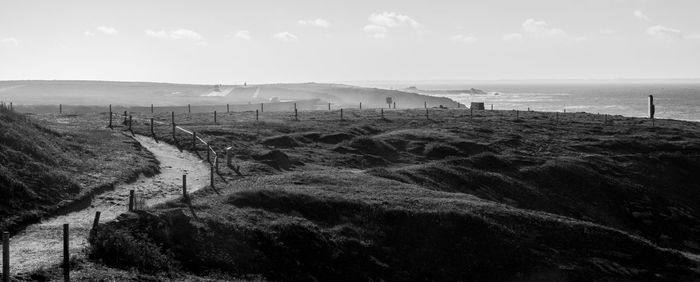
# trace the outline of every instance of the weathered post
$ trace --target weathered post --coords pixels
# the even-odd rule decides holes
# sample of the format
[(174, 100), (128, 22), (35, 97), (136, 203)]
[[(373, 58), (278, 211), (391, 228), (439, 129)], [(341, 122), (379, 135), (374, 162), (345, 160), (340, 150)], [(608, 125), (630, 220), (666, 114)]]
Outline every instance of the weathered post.
[(296, 112), (297, 108), (297, 103), (294, 103), (294, 109)]
[(129, 131), (132, 131), (132, 122), (133, 118), (132, 120), (132, 115), (129, 115)]
[(152, 103), (150, 108), (152, 115), (154, 112), (154, 107)]
[(183, 175), (182, 178), (182, 186), (183, 198), (187, 198), (187, 175)]
[(260, 112), (264, 112), (264, 103), (261, 103), (261, 105)]
[(125, 123), (127, 122), (127, 111), (125, 110), (123, 114), (124, 121), (122, 122)]
[(396, 102), (393, 102), (393, 108), (396, 109)]
[(379, 109), (381, 110), (381, 118), (384, 119), (384, 117), (383, 108)]
[(213, 189), (214, 185), (214, 174), (215, 170), (213, 162), (210, 167), (210, 185)]
[(2, 235), (3, 255), (3, 282), (10, 282), (10, 272), (9, 274), (10, 266), (10, 257), (9, 253), (10, 247), (9, 232), (5, 231), (4, 231)]
[(192, 134), (192, 150), (195, 151), (196, 151), (196, 132), (193, 131)]
[(256, 113), (255, 118), (257, 122), (259, 119), (259, 113), (257, 109), (256, 108)]
[(299, 120), (298, 117), (298, 112), (296, 108), (294, 109), (295, 115), (295, 120), (299, 121), (297, 120)]
[(655, 120), (654, 116), (655, 112), (655, 107), (653, 99), (653, 95), (649, 95), (648, 100), (648, 108), (649, 118), (650, 118), (652, 122), (652, 126), (654, 126)]
[(359, 108), (361, 111), (362, 107), (362, 102), (360, 102), (359, 104)]
[(528, 106), (527, 111), (530, 112), (530, 107), (529, 108)]
[(226, 162), (228, 167), (232, 166), (232, 155), (231, 153), (232, 147), (227, 147), (226, 150)]
[(343, 110), (341, 107), (340, 112), (340, 119), (342, 122), (343, 118)]
[(227, 106), (227, 113), (231, 112), (230, 111), (229, 104), (225, 105)]
[(328, 109), (330, 112), (331, 108), (331, 104), (329, 101), (328, 105)]
[(134, 190), (130, 190), (129, 193), (129, 202), (128, 211), (131, 212), (134, 210), (134, 202), (135, 192)]
[(174, 111), (172, 111), (171, 114), (172, 131), (173, 140), (175, 141), (176, 133), (176, 126), (175, 122)]
[(69, 246), (69, 224), (64, 224), (63, 227), (63, 255), (64, 281), (70, 281), (70, 267)]
[(188, 104), (188, 113), (191, 113), (191, 106), (192, 105)]
[(493, 104), (491, 104), (491, 109), (493, 112)]
[(95, 231), (96, 231), (99, 223), (101, 213), (100, 211), (96, 211), (93, 223), (92, 230)]
[(112, 123), (112, 114), (113, 116), (112, 110), (111, 103), (109, 106), (109, 128), (111, 129), (113, 128)]
[(216, 125), (217, 121), (217, 111), (214, 111), (214, 122)]
[(428, 109), (427, 108), (427, 101), (424, 101), (424, 108)]
[(59, 114), (62, 114), (62, 104), (59, 104)]

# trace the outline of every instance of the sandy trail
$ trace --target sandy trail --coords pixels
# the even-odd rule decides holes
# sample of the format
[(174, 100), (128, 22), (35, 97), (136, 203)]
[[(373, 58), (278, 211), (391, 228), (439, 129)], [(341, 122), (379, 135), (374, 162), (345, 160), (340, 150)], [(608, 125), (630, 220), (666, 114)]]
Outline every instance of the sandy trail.
[(163, 142), (157, 143), (152, 139), (148, 137), (138, 135), (134, 138), (143, 146), (154, 154), (160, 162), (160, 169), (161, 173), (150, 178), (142, 177), (133, 183), (118, 185), (115, 190), (106, 192), (96, 197), (89, 208), (62, 216), (54, 217), (28, 227), (20, 233), (12, 237), (10, 241), (11, 274), (22, 273), (57, 264), (62, 263), (62, 226), (65, 222), (70, 224), (70, 248), (71, 256), (84, 256), (84, 251), (87, 245), (87, 237), (91, 228), (96, 210), (101, 212), (100, 223), (113, 220), (119, 215), (127, 211), (129, 191), (133, 189), (136, 193), (146, 197), (149, 206), (170, 200), (181, 196), (182, 175), (187, 174), (188, 192), (192, 192), (207, 186), (209, 178), (209, 165), (194, 155), (188, 152), (181, 152), (176, 148)]

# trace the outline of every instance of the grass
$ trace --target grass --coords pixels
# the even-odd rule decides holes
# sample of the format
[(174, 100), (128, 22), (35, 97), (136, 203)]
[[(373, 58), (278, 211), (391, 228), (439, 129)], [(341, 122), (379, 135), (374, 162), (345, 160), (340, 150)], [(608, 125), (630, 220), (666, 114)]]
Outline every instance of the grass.
[(37, 221), (43, 217), (71, 210), (76, 205), (81, 205), (94, 194), (117, 183), (136, 179), (140, 173), (152, 174), (158, 171), (158, 163), (149, 152), (139, 147), (137, 142), (118, 132), (114, 132), (86, 122), (79, 122), (76, 116), (42, 116), (38, 119), (34, 117), (28, 119), (23, 115), (2, 110), (0, 114), (0, 230), (7, 230), (13, 233), (19, 230), (25, 225)]
[[(298, 122), (290, 112), (264, 112), (256, 123), (254, 111), (219, 114), (217, 125), (210, 114), (176, 114), (177, 125), (194, 130), (219, 152), (230, 146), (243, 177), (224, 167), (216, 179), (216, 188), (195, 193), (191, 209), (176, 203), (122, 221), (111, 228), (144, 234), (188, 273), (204, 275), (211, 269), (235, 276), (261, 275), (272, 280), (426, 280), (686, 280), (697, 276), (697, 262), (690, 261), (669, 248), (698, 253), (700, 199), (697, 173), (700, 135), (695, 123), (659, 119), (653, 128), (643, 119), (611, 117), (606, 124), (595, 115), (576, 113), (560, 114), (558, 124), (549, 113), (521, 112), (518, 118), (511, 111), (478, 111), (471, 120), (468, 112), (457, 110), (433, 110), (427, 120), (422, 110), (386, 111), (382, 120), (377, 110), (345, 110), (345, 120), (340, 121), (337, 111), (302, 111)], [(190, 137), (180, 133), (173, 140), (169, 125), (157, 125), (154, 130), (159, 139), (189, 149)], [(277, 169), (261, 155), (283, 153), (293, 164), (290, 169)], [(138, 121), (133, 130), (149, 135), (150, 125)], [(162, 113), (153, 117), (167, 123), (171, 115)], [(151, 118), (146, 114), (136, 114), (141, 118)]]

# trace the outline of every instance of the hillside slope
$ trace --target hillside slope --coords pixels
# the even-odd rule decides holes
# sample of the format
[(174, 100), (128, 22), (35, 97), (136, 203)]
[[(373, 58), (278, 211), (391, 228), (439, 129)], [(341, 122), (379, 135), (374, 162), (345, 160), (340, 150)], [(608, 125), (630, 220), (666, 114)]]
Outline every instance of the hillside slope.
[(33, 119), (27, 119), (22, 115), (6, 111), (0, 111), (0, 230), (15, 231), (23, 225), (38, 220), (42, 217), (70, 209), (75, 205), (84, 205), (91, 194), (110, 188), (116, 183), (136, 178), (140, 173), (153, 174), (158, 170), (158, 163), (148, 151), (142, 150), (138, 143), (119, 133), (115, 133), (105, 129), (91, 128), (85, 124), (81, 125), (74, 124), (70, 117), (55, 117), (63, 123), (50, 123)]

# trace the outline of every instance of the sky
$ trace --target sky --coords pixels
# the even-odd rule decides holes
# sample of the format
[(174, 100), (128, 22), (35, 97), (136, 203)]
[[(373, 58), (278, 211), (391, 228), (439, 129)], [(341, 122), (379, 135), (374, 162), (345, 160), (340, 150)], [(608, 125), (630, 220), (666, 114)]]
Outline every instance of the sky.
[(90, 0), (70, 1), (0, 0), (0, 80), (48, 79), (143, 81), (215, 84), (290, 82), (315, 82), (405, 80), (593, 79), (657, 79), (700, 78), (700, 0), (548, 0), (362, 1), (309, 0), (289, 1), (228, 1)]

